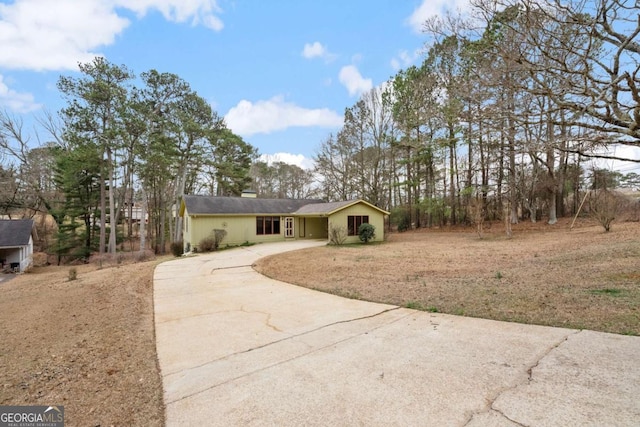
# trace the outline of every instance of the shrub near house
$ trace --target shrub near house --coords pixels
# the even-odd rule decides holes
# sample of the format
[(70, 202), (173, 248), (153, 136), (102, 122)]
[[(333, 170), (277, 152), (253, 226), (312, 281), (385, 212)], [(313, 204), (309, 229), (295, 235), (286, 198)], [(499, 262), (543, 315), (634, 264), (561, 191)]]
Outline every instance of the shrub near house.
[(363, 243), (367, 243), (375, 238), (375, 227), (372, 225), (368, 223), (362, 223), (358, 229), (358, 234), (359, 238)]

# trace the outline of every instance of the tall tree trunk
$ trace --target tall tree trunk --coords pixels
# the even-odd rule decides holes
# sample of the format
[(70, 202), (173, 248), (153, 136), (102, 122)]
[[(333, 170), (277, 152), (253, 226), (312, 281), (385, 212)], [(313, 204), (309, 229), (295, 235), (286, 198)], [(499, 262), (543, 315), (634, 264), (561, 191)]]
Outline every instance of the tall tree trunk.
[(447, 153), (444, 149), (443, 167), (442, 184), (443, 185), (442, 190), (442, 211), (438, 213), (440, 220), (440, 224), (442, 227), (445, 223), (446, 217), (445, 219), (444, 205), (445, 205), (448, 193), (448, 180), (449, 178), (447, 170), (448, 169), (447, 162)]
[[(133, 225), (134, 189), (132, 179), (130, 176), (129, 180), (128, 191), (127, 202), (128, 215), (127, 226), (127, 236), (131, 243), (132, 242), (133, 234)], [(133, 248), (130, 249), (133, 251)]]
[(508, 105), (508, 135), (509, 171), (509, 189), (510, 211), (510, 224), (518, 224), (518, 217), (517, 182), (516, 159), (516, 134), (515, 119), (513, 116), (515, 109), (515, 105), (513, 93), (509, 92), (510, 99)]
[(146, 246), (146, 224), (147, 206), (147, 202), (146, 191), (143, 185), (141, 189), (142, 201), (141, 212), (139, 232), (140, 244), (139, 250), (142, 254), (145, 250)]
[[(473, 181), (473, 160), (474, 152), (472, 140), (472, 125), (471, 121), (472, 113), (472, 105), (469, 101), (468, 107), (469, 115), (467, 133), (468, 158), (468, 162), (467, 175), (465, 185), (465, 194), (463, 212), (466, 212), (471, 204), (472, 197), (474, 197), (472, 193)], [(467, 218), (467, 214), (465, 213), (463, 218), (466, 222)]]
[(505, 164), (506, 160), (505, 150), (506, 140), (505, 135), (506, 129), (505, 120), (503, 117), (502, 121), (502, 125), (500, 131), (499, 154), (499, 159), (498, 161), (499, 165), (498, 169), (497, 190), (497, 199), (496, 212), (500, 217), (504, 210), (503, 207), (504, 203), (503, 196), (503, 188)]
[[(171, 231), (173, 231), (171, 238), (173, 242), (182, 241), (182, 219), (178, 213), (180, 204), (185, 192), (186, 181), (188, 165), (190, 158), (189, 154), (195, 142), (193, 136), (189, 134), (188, 139), (188, 143), (185, 151), (185, 155), (181, 162), (176, 179), (174, 203), (175, 205), (175, 228)], [(173, 226), (173, 218), (171, 218), (171, 223)], [(172, 209), (172, 216), (174, 213)]]
[(107, 158), (107, 162), (109, 182), (108, 196), (109, 198), (109, 205), (110, 231), (108, 252), (114, 256), (116, 252), (117, 227), (118, 215), (116, 215), (115, 197), (114, 188), (114, 178), (113, 180), (114, 171), (112, 159), (112, 152), (110, 147), (106, 147)]
[(547, 123), (547, 148), (546, 159), (548, 171), (548, 175), (549, 183), (548, 187), (549, 191), (549, 217), (548, 224), (552, 225), (557, 223), (557, 185), (555, 174), (555, 150), (553, 146), (554, 132), (554, 127), (551, 115), (549, 112)]
[(567, 128), (564, 117), (564, 113), (562, 111), (562, 122), (560, 132), (561, 132), (560, 139), (560, 152), (559, 165), (557, 179), (558, 183), (557, 200), (557, 210), (558, 216), (562, 217), (566, 216), (565, 207), (566, 185), (568, 166), (568, 156), (566, 152), (567, 142)]
[(415, 164), (414, 175), (414, 181), (415, 183), (413, 191), (414, 199), (414, 204), (415, 214), (416, 220), (415, 227), (418, 228), (422, 227), (422, 214), (420, 206), (421, 188), (421, 168), (422, 164), (420, 152), (418, 152), (417, 159)]
[(106, 195), (104, 156), (103, 152), (101, 163), (100, 182), (100, 223), (99, 246), (99, 253), (101, 254), (105, 253), (106, 245)]
[(163, 195), (161, 195), (159, 210), (159, 230), (157, 238), (158, 242), (158, 254), (164, 254), (165, 252), (166, 240), (165, 242), (166, 226), (166, 217), (167, 215), (165, 203)]
[(410, 213), (410, 228), (413, 228), (415, 221), (415, 213), (413, 207), (412, 191), (413, 187), (412, 179), (412, 170), (411, 166), (412, 162), (411, 149), (410, 145), (407, 145), (406, 172), (407, 170), (406, 178), (407, 186), (407, 201), (408, 209)]
[(451, 206), (450, 215), (450, 224), (455, 225), (457, 220), (456, 211), (456, 187), (455, 183), (456, 173), (457, 168), (456, 167), (456, 153), (455, 130), (451, 123), (448, 130), (449, 134), (449, 158), (449, 175), (450, 183), (449, 187), (450, 193), (450, 202)]
[(487, 204), (488, 188), (488, 178), (489, 174), (487, 157), (484, 144), (482, 120), (480, 117), (480, 104), (477, 105), (479, 115), (478, 128), (478, 148), (480, 161), (481, 179), (482, 206), (486, 209)]
[(471, 187), (473, 180), (473, 161), (474, 151), (472, 140), (472, 135), (471, 112), (471, 105), (469, 105), (469, 116), (470, 116), (468, 125), (467, 134), (468, 156), (468, 163), (466, 183), (466, 187)]

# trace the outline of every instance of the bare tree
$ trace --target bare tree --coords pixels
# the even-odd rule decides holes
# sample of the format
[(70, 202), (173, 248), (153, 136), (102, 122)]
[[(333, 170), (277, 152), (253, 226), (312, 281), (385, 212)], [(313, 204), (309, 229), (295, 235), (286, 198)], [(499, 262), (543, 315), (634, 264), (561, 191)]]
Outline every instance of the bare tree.
[(312, 197), (316, 190), (313, 184), (315, 180), (313, 172), (300, 168), (299, 166), (287, 164), (283, 162), (275, 162), (270, 165), (265, 162), (255, 162), (251, 167), (250, 173), (252, 180), (253, 188), (259, 197), (270, 198), (297, 198), (302, 199)]
[[(23, 130), (24, 124), (22, 119), (11, 115), (5, 111), (0, 111), (0, 160), (4, 160), (5, 166), (4, 173), (6, 181), (12, 176), (12, 184), (2, 189), (6, 207), (11, 206), (11, 210), (20, 209), (24, 215), (28, 211), (32, 216), (37, 212), (50, 212), (53, 199), (57, 197), (53, 184), (53, 178), (54, 160), (53, 156), (54, 144), (46, 144), (40, 147), (33, 147), (30, 139)], [(10, 202), (5, 198), (10, 196)]]
[[(515, 8), (523, 25), (510, 25), (511, 30), (523, 39), (513, 59), (525, 68), (534, 84), (530, 89), (533, 93), (542, 94), (550, 100), (550, 111), (567, 111), (566, 116), (555, 115), (554, 124), (582, 128), (582, 146), (567, 149), (588, 156), (616, 158), (598, 151), (615, 143), (640, 148), (640, 18), (636, 3), (629, 0), (571, 0), (566, 2), (558, 0), (509, 0), (499, 3), (505, 7)], [(640, 159), (629, 159), (624, 159), (640, 163)]]
[(612, 191), (606, 188), (601, 188), (592, 191), (589, 195), (588, 200), (588, 208), (590, 216), (600, 223), (606, 232), (610, 231), (612, 222), (614, 221), (618, 212), (619, 202), (619, 197)]

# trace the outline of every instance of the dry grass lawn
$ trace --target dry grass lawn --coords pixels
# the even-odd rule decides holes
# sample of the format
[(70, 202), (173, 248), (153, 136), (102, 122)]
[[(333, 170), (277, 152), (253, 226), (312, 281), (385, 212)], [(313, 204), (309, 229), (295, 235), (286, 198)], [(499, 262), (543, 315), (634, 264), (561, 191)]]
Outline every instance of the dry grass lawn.
[(569, 231), (569, 220), (554, 225), (524, 223), (514, 226), (512, 239), (508, 239), (501, 226), (493, 224), (481, 240), (472, 228), (444, 231), (423, 230), (391, 234), (386, 242), (377, 244), (321, 247), (264, 258), (257, 262), (256, 269), (266, 275), (286, 282), (348, 297), (438, 312), (499, 320), (640, 335), (640, 223), (614, 223), (612, 231), (606, 234), (600, 226), (586, 222)]
[[(135, 264), (99, 267), (95, 265), (36, 268), (9, 281), (0, 281), (0, 322), (3, 342), (0, 346), (0, 405), (64, 405), (66, 426), (164, 426), (164, 408), (162, 398), (162, 385), (157, 363), (154, 329), (152, 279), (157, 260)], [(69, 281), (69, 271), (73, 267), (77, 272), (77, 280)]]
[[(259, 271), (284, 281), (346, 296), (447, 313), (496, 319), (640, 335), (640, 223), (614, 224), (613, 231), (605, 234), (599, 226), (584, 224), (570, 232), (566, 223), (554, 226), (522, 224), (514, 228), (514, 238), (508, 239), (496, 225), (481, 239), (470, 229), (451, 231), (421, 231), (391, 235), (387, 242), (378, 244), (315, 248), (262, 259), (255, 265)], [(0, 405), (64, 405), (67, 426), (162, 426), (164, 422), (161, 379), (157, 364), (153, 315), (153, 271), (159, 260), (137, 264), (108, 266), (87, 265), (77, 266), (77, 280), (69, 281), (69, 267), (42, 267), (9, 281), (0, 282), (0, 323), (2, 334), (0, 349)]]

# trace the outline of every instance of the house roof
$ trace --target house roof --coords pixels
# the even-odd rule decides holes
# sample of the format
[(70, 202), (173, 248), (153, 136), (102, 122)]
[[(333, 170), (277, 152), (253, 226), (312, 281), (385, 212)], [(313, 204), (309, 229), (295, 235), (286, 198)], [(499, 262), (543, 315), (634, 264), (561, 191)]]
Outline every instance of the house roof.
[(185, 195), (183, 199), (183, 203), (190, 215), (205, 214), (211, 215), (238, 214), (287, 214), (294, 213), (303, 206), (317, 203), (321, 203), (321, 200), (307, 199), (267, 199), (240, 197), (217, 197), (207, 196)]
[[(364, 204), (386, 215), (390, 213), (362, 200), (353, 200), (327, 203), (314, 199), (268, 199), (237, 197), (220, 197), (185, 195), (183, 199), (183, 205), (191, 215), (202, 215), (263, 214), (285, 214), (308, 215), (329, 215), (348, 207), (360, 203)], [(181, 210), (181, 216), (185, 213)]]
[(294, 213), (298, 214), (329, 214), (335, 211), (339, 210), (352, 204), (358, 201), (351, 201), (330, 202), (324, 203), (308, 204), (303, 206)]
[(0, 220), (0, 247), (14, 247), (25, 246), (29, 244), (29, 240), (31, 236), (34, 222), (30, 219), (25, 219), (21, 220)]

